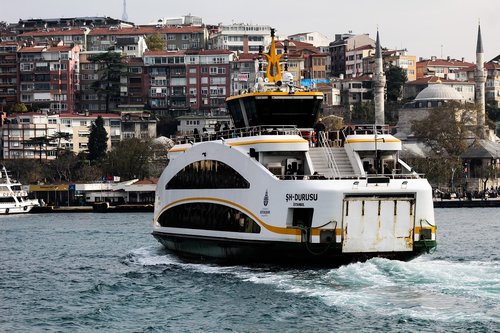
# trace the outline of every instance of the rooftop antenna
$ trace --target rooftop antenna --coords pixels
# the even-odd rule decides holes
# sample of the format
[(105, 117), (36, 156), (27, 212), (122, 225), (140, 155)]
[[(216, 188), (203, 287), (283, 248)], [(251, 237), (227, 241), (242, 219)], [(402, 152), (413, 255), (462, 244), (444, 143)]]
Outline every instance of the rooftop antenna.
[(123, 0), (123, 7), (122, 20), (124, 21), (128, 21), (128, 15), (126, 9), (126, 0)]

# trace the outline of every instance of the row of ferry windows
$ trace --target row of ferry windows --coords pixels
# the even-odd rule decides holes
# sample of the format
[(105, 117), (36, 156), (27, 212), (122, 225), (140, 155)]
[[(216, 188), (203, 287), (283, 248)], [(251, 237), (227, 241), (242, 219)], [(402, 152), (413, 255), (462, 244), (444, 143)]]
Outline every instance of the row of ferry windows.
[(250, 188), (249, 182), (232, 168), (226, 164), (222, 162), (214, 160), (200, 160), (188, 165), (174, 176), (166, 185), (165, 189), (211, 189), (234, 188)]
[(199, 202), (179, 205), (169, 209), (161, 215), (158, 222), (164, 227), (172, 227), (194, 229), (210, 230), (236, 232), (253, 233), (260, 233), (261, 227), (252, 219), (245, 214), (238, 210), (227, 206), (211, 203), (201, 203)]

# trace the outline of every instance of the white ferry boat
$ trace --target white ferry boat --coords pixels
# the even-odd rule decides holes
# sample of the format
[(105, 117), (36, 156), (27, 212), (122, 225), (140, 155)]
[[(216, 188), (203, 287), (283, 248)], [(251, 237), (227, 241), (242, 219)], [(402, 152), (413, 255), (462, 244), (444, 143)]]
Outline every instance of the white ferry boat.
[(6, 214), (29, 213), (34, 206), (39, 206), (39, 201), (36, 199), (29, 199), (27, 191), (22, 189), (22, 184), (17, 181), (11, 179), (4, 165), (1, 167), (0, 174), (0, 214)]
[(285, 69), (281, 76), (280, 57), (275, 53), (273, 35), (266, 74), (252, 90), (227, 99), (227, 103), (237, 129), (220, 133), (212, 141), (202, 137), (194, 137), (177, 143), (169, 152), (169, 163), (158, 182), (155, 205), (153, 235), (168, 249), (182, 256), (197, 259), (213, 259), (228, 262), (267, 262), (332, 266), (379, 257), (408, 260), (428, 251), (436, 246), (436, 235), (431, 188), (427, 180), (416, 173), (398, 156), (403, 146), (399, 140), (386, 132), (386, 126), (356, 126), (334, 138), (322, 132), (315, 143), (310, 135), (323, 98), (323, 94), (295, 87)]

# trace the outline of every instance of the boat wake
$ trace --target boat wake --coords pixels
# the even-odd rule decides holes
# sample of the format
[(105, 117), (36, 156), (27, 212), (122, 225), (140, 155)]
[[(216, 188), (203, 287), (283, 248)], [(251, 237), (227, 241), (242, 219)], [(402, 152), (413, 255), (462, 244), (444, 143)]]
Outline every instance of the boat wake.
[(361, 315), (368, 312), (382, 316), (391, 316), (425, 320), (500, 323), (500, 263), (479, 261), (459, 262), (436, 260), (429, 256), (423, 256), (409, 262), (405, 262), (376, 258), (363, 263), (355, 263), (335, 269), (285, 269), (274, 266), (221, 266), (210, 264), (187, 263), (156, 246), (134, 249), (128, 257), (129, 264), (143, 267), (156, 266), (174, 266), (183, 270), (207, 274), (224, 274), (244, 282), (271, 286), (280, 292), (295, 294), (299, 296), (318, 298), (328, 306), (338, 308)]

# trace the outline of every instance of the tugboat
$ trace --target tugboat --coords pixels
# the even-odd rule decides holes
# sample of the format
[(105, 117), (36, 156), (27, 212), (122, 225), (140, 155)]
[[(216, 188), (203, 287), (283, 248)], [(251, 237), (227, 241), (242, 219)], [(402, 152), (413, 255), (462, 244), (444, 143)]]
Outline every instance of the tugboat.
[(286, 53), (276, 55), (274, 31), (272, 31), (271, 47), (267, 54), (260, 53), (267, 63), (266, 71), (262, 70), (263, 60), (259, 66), (261, 75), (252, 89), (227, 98), (227, 104), (234, 121), (235, 129), (219, 132), (213, 140), (193, 137), (181, 140), (169, 151), (169, 163), (163, 172), (157, 186), (154, 214), (153, 236), (169, 250), (187, 258), (219, 261), (229, 263), (271, 263), (334, 266), (381, 257), (402, 260), (409, 260), (436, 247), (436, 227), (434, 219), (431, 185), (398, 157), (402, 147), (401, 141), (387, 133), (388, 127), (384, 125), (354, 126), (333, 138), (329, 133), (321, 131), (315, 135), (310, 135), (318, 116), (323, 97), (321, 93), (294, 85), (291, 73), (286, 71)]
[(10, 214), (29, 213), (33, 207), (40, 205), (38, 199), (29, 199), (26, 191), (22, 189), (22, 184), (15, 180), (11, 179), (6, 168), (2, 165), (0, 172), (0, 214)]

